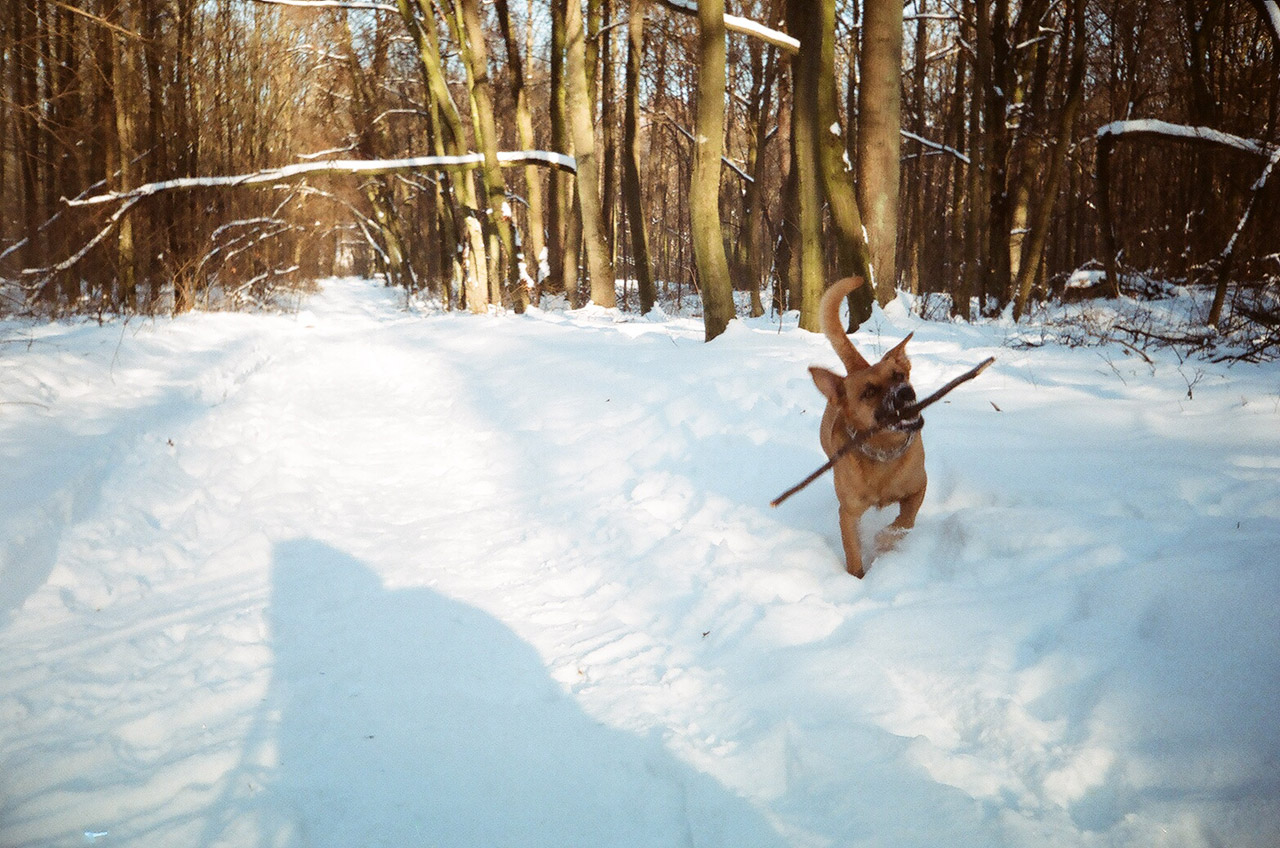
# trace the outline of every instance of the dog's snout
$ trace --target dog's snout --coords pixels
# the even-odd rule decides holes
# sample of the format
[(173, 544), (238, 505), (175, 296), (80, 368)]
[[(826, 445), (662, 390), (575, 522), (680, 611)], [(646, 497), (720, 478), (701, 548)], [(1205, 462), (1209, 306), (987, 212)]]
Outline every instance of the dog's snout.
[(892, 390), (891, 397), (891, 404), (896, 408), (902, 408), (915, 402), (916, 400), (916, 394), (913, 388), (910, 384), (904, 382), (899, 384)]

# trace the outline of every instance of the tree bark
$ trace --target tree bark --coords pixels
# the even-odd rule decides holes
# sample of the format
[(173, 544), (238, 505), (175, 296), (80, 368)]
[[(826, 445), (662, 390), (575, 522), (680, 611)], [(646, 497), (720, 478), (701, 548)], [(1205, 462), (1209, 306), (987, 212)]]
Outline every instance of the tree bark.
[(1049, 154), (1048, 170), (1023, 247), (1015, 283), (1014, 315), (1015, 321), (1024, 314), (1036, 273), (1041, 261), (1064, 168), (1076, 118), (1083, 100), (1083, 87), (1086, 53), (1085, 16), (1085, 0), (1070, 0), (1072, 51), (1071, 65), (1067, 85), (1067, 98), (1061, 110), (1053, 147)]
[(566, 0), (565, 28), (566, 38), (566, 96), (577, 166), (576, 185), (584, 247), (586, 251), (592, 303), (607, 308), (616, 307), (614, 275), (610, 253), (603, 231), (591, 105), (587, 88), (585, 34), (580, 0)]
[(971, 311), (971, 298), (979, 297), (979, 313), (984, 309), (989, 265), (991, 210), (989, 203), (990, 163), (993, 154), (990, 135), (986, 130), (984, 119), (989, 101), (983, 94), (993, 85), (990, 6), (987, 0), (974, 0), (970, 7), (975, 10), (974, 51), (970, 89), (973, 101), (969, 108), (968, 143), (970, 165), (966, 174), (966, 193), (968, 197), (965, 226), (965, 254), (962, 310), (967, 314)]
[(1108, 133), (1097, 138), (1097, 175), (1096, 188), (1103, 245), (1103, 260), (1106, 277), (1106, 287), (1111, 296), (1118, 297), (1120, 289), (1117, 242), (1111, 205), (1111, 174), (1110, 164), (1114, 143), (1114, 137)]
[[(844, 134), (840, 131), (835, 66), (835, 3), (828, 0), (820, 6), (818, 67), (810, 72), (816, 74), (817, 120), (813, 133), (818, 144), (819, 166), (822, 188), (834, 228), (836, 279), (854, 275), (870, 280), (872, 275), (865, 229), (854, 182), (854, 172)], [(870, 317), (874, 294), (870, 285), (858, 287), (847, 299), (849, 314), (848, 328), (851, 333)]]
[[(577, 230), (572, 220), (574, 186), (565, 175), (554, 173), (549, 176), (548, 229), (548, 254), (550, 287), (565, 292), (571, 304), (577, 307), (578, 270), (579, 258), (575, 243), (571, 243), (570, 230)], [(566, 53), (565, 21), (567, 6), (566, 0), (551, 0), (551, 15), (550, 101), (549, 106), (552, 150), (569, 155), (573, 155), (573, 142), (569, 124), (565, 79)]]
[[(599, 52), (597, 82), (597, 94), (600, 105), (600, 139), (602, 150), (601, 165), (602, 219), (604, 235), (610, 250), (611, 262), (616, 263), (618, 252), (616, 242), (618, 197), (617, 162), (617, 107), (615, 93), (615, 65), (611, 41), (613, 28), (605, 28), (596, 32), (592, 42), (598, 42)], [(600, 3), (602, 20), (607, 20), (612, 12), (612, 0), (604, 0)]]
[(22, 237), (25, 245), (19, 253), (20, 266), (38, 267), (46, 258), (40, 244), (39, 183), (39, 165), (40, 161), (38, 116), (38, 20), (34, 4), (15, 0), (11, 5), (10, 24), (13, 28), (14, 48), (11, 53), (14, 78), (13, 86), (16, 161), (19, 186), (18, 199), (23, 215)]
[[(907, 229), (902, 235), (906, 242), (904, 252), (907, 265), (898, 274), (904, 278), (907, 289), (913, 294), (920, 294), (923, 274), (923, 249), (926, 209), (930, 208), (926, 202), (926, 195), (932, 188), (926, 181), (925, 175), (927, 166), (924, 149), (920, 147), (920, 152), (908, 174), (905, 198), (901, 198), (909, 207), (909, 221)], [(929, 46), (929, 33), (924, 15), (928, 8), (925, 0), (921, 0), (917, 7), (921, 15), (916, 21), (915, 34), (914, 57), (911, 79), (913, 111), (910, 124), (915, 135), (923, 138), (925, 131), (925, 89), (926, 67), (925, 57)]]
[[(822, 32), (817, 10), (812, 8), (810, 0), (788, 0), (788, 19), (801, 43), (801, 51), (793, 61), (792, 168), (794, 175), (798, 251), (793, 241), (792, 254), (798, 261), (799, 327), (814, 332), (821, 332), (818, 309), (825, 283), (822, 230), (822, 202), (819, 151), (818, 77), (821, 72), (820, 63)], [(832, 0), (823, 0), (824, 7)]]
[(481, 20), (478, 0), (459, 0), (461, 23), (461, 49), (473, 105), (474, 132), (484, 157), (482, 175), (487, 195), (487, 216), (501, 246), (509, 297), (516, 312), (522, 314), (529, 302), (529, 293), (520, 277), (517, 253), (506, 196), (506, 184), (497, 158), (498, 146), (485, 33)]
[(651, 262), (640, 172), (639, 117), (640, 105), (639, 98), (641, 65), (643, 60), (644, 24), (647, 0), (630, 0), (629, 14), (623, 152), (623, 193), (640, 303), (641, 314), (647, 314), (657, 302)]
[[(405, 0), (397, 0), (398, 9), (415, 45), (426, 82), (436, 106), (447, 152), (451, 155), (464, 155), (467, 151), (462, 122), (443, 70), (437, 33), (433, 24), (434, 16), (430, 0)], [(454, 182), (458, 201), (463, 207), (458, 213), (460, 230), (467, 245), (468, 271), (465, 289), (468, 310), (474, 313), (486, 313), (490, 301), (487, 252), (483, 229), (479, 217), (482, 213), (470, 173), (462, 173)], [(419, 24), (419, 15), (428, 25)]]
[(719, 208), (720, 173), (723, 149), (726, 54), (723, 0), (700, 0), (698, 7), (698, 67), (697, 118), (690, 190), (690, 210), (692, 229), (692, 244), (703, 303), (705, 338), (709, 341), (721, 334), (735, 315), (732, 286), (724, 245)]
[[(116, 159), (114, 171), (119, 174), (117, 185), (122, 188), (130, 188), (139, 181), (134, 159), (137, 148), (137, 131), (136, 116), (138, 112), (135, 95), (142, 88), (136, 53), (132, 51), (123, 34), (114, 37), (113, 75), (112, 88), (114, 99), (114, 142)], [(125, 215), (119, 225), (116, 239), (118, 304), (126, 310), (131, 311), (137, 308), (137, 257), (133, 216)], [(117, 8), (116, 24), (125, 31), (134, 31), (135, 25), (127, 2), (122, 2)]]
[[(762, 188), (766, 180), (766, 151), (770, 135), (769, 121), (773, 110), (773, 96), (778, 65), (777, 50), (753, 39), (749, 45), (753, 81), (751, 96), (747, 106), (747, 144), (746, 169), (751, 177), (742, 190), (742, 233), (737, 246), (738, 255), (735, 265), (741, 275), (738, 287), (747, 289), (751, 296), (751, 316), (756, 317), (764, 314), (761, 287), (764, 276), (760, 238), (764, 223)], [(773, 15), (776, 19), (779, 10), (775, 3)]]
[(877, 301), (884, 306), (894, 297), (897, 279), (896, 259), (901, 145), (901, 69), (903, 49), (903, 17), (901, 0), (866, 0), (861, 54), (861, 78), (857, 160), (859, 204), (866, 229)]
[[(796, 168), (800, 253), (801, 327), (818, 331), (818, 303), (825, 287), (826, 265), (823, 259), (822, 216), (824, 199), (831, 213), (837, 277), (856, 275), (870, 280), (869, 258), (852, 173), (839, 124), (834, 64), (835, 0), (789, 0), (788, 18), (802, 46), (793, 63), (793, 148)], [(870, 286), (861, 286), (849, 297), (849, 323), (851, 332), (870, 316), (873, 294)]]
[[(503, 32), (507, 51), (508, 71), (510, 75), (512, 97), (515, 103), (517, 136), (521, 149), (530, 150), (535, 147), (533, 126), (525, 83), (524, 65), (509, 11), (508, 0), (495, 0), (495, 6)], [(542, 176), (537, 166), (529, 165), (524, 169), (528, 223), (526, 235), (528, 247), (525, 260), (535, 287), (542, 283), (542, 268), (546, 243), (543, 205)]]
[(991, 70), (984, 92), (985, 114), (984, 136), (989, 150), (985, 163), (988, 170), (988, 206), (990, 219), (987, 236), (989, 277), (985, 280), (988, 295), (994, 297), (1001, 307), (1011, 295), (1010, 261), (1011, 207), (1008, 179), (1010, 140), (1008, 125), (1009, 102), (1014, 83), (1009, 40), (1009, 0), (995, 0), (990, 30)]

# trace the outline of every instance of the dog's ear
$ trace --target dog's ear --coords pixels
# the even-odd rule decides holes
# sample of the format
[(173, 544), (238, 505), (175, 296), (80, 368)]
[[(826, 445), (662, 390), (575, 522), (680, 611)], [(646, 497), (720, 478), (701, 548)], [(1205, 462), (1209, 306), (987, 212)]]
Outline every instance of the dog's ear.
[(886, 353), (884, 358), (888, 358), (894, 356), (905, 356), (905, 349), (908, 342), (913, 338), (914, 332), (907, 335), (901, 342), (896, 345), (887, 353)]
[(823, 395), (830, 401), (836, 403), (842, 402), (844, 397), (844, 378), (829, 370), (818, 366), (811, 366), (809, 370), (816, 386)]

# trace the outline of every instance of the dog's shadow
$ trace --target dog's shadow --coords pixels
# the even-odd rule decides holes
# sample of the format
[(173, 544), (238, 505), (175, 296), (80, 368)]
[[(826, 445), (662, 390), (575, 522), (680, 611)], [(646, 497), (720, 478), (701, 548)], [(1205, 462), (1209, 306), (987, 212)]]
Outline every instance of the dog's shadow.
[(257, 845), (364, 845), (555, 845), (626, 846), (684, 844), (781, 846), (783, 841), (757, 811), (725, 787), (673, 758), (657, 740), (610, 729), (592, 720), (549, 678), (537, 653), (502, 623), (483, 612), (424, 588), (387, 589), (370, 569), (352, 557), (316, 541), (302, 540), (276, 546), (269, 620), (275, 661), (269, 693), (238, 769), (230, 775), (204, 844), (220, 844), (254, 821), (257, 834), (241, 834)]

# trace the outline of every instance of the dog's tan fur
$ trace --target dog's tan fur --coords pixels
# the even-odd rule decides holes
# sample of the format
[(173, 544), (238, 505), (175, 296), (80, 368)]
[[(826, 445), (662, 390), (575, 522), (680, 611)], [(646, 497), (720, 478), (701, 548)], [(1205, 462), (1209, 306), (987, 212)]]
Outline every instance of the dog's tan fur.
[[(913, 525), (927, 486), (923, 444), (918, 432), (884, 430), (868, 438), (865, 451), (853, 450), (834, 465), (834, 481), (839, 507), (839, 521), (848, 572), (862, 579), (864, 572), (859, 526), (861, 517), (871, 507), (881, 508), (899, 503), (899, 516), (877, 537), (877, 552), (884, 550)], [(809, 368), (815, 383), (828, 401), (821, 424), (820, 443), (830, 458), (850, 439), (849, 433), (870, 430), (876, 426), (877, 415), (888, 394), (909, 385), (911, 364), (904, 350), (910, 335), (872, 365), (858, 353), (842, 327), (839, 311), (842, 300), (865, 281), (860, 277), (847, 277), (829, 286), (820, 304), (820, 326), (847, 370), (847, 377), (817, 366)], [(892, 455), (907, 445), (901, 456)]]

